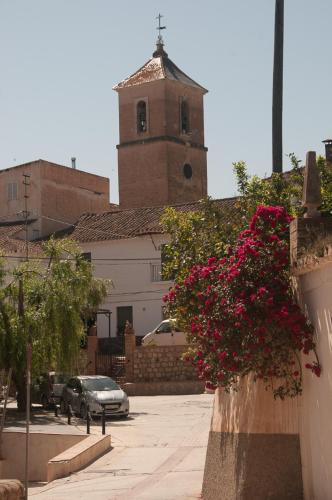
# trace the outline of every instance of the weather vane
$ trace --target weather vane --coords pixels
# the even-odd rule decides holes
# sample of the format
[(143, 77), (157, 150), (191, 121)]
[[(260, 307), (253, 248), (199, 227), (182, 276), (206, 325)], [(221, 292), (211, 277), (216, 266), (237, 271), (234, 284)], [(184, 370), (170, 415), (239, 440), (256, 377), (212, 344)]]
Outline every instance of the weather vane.
[(166, 26), (161, 26), (161, 18), (164, 17), (164, 16), (159, 13), (156, 19), (158, 19), (158, 27), (156, 28), (159, 32), (158, 36), (157, 43), (162, 44), (163, 44), (163, 40), (161, 34), (161, 30), (167, 29), (166, 28)]

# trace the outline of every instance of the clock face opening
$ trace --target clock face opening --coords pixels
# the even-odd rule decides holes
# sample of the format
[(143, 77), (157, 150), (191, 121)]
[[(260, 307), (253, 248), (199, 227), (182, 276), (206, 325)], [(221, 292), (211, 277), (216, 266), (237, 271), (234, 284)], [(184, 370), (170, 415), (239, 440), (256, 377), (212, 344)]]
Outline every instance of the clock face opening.
[(192, 173), (193, 174), (191, 165), (189, 163), (185, 163), (183, 167), (183, 174), (186, 179), (190, 179), (192, 177)]

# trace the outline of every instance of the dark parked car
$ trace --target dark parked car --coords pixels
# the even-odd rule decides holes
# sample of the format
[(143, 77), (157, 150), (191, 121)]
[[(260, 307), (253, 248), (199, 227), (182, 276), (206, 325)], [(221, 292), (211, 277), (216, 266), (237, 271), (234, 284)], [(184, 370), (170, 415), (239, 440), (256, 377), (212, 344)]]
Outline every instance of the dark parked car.
[(32, 380), (31, 389), (31, 402), (37, 404), (42, 404), (43, 408), (47, 409), (55, 404), (59, 404), (61, 399), (63, 389), (68, 380), (68, 376), (61, 374), (51, 371), (53, 372), (44, 373)]
[(70, 378), (63, 390), (60, 406), (63, 414), (68, 412), (69, 403), (74, 413), (85, 419), (87, 415), (87, 409), (89, 405), (90, 415), (101, 415), (105, 406), (105, 414), (109, 416), (120, 416), (124, 418), (128, 416), (129, 412), (129, 401), (127, 395), (117, 384), (112, 378), (104, 376), (97, 375), (93, 376), (79, 376)]

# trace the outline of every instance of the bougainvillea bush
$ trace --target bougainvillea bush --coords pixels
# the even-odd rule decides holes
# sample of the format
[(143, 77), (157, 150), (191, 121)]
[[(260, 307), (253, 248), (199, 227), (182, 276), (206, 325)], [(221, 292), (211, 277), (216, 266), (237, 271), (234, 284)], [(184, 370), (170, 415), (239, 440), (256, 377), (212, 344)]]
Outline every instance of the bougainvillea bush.
[(249, 229), (240, 233), (236, 244), (224, 259), (210, 258), (207, 264), (194, 266), (186, 277), (175, 285), (164, 299), (167, 303), (171, 314), (185, 317), (189, 331), (190, 348), (184, 357), (196, 366), (200, 378), (206, 380), (209, 387), (222, 386), (225, 390), (236, 389), (240, 377), (253, 373), (255, 379), (262, 379), (267, 387), (271, 387), (275, 397), (295, 396), (301, 393), (301, 368), (299, 352), (314, 356), (315, 360), (305, 365), (319, 377), (321, 369), (315, 353), (313, 330), (293, 298), (289, 277), (289, 225), (291, 218), (283, 207), (273, 206), (259, 206), (251, 221)]

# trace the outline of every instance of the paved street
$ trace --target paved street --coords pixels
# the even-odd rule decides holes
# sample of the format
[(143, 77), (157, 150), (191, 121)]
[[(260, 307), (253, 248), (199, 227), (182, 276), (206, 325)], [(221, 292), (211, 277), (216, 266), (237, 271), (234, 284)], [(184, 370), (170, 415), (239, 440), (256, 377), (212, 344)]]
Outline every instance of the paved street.
[[(130, 397), (131, 415), (127, 420), (109, 420), (107, 430), (112, 436), (112, 450), (85, 469), (66, 478), (60, 479), (43, 486), (35, 485), (30, 488), (29, 497), (38, 500), (63, 500), (70, 499), (91, 500), (131, 500), (142, 499), (157, 500), (196, 499), (200, 497), (213, 396), (209, 394), (200, 395), (137, 397)], [(92, 433), (100, 433), (100, 421), (92, 426)], [(77, 425), (76, 431), (81, 430), (81, 426)]]

